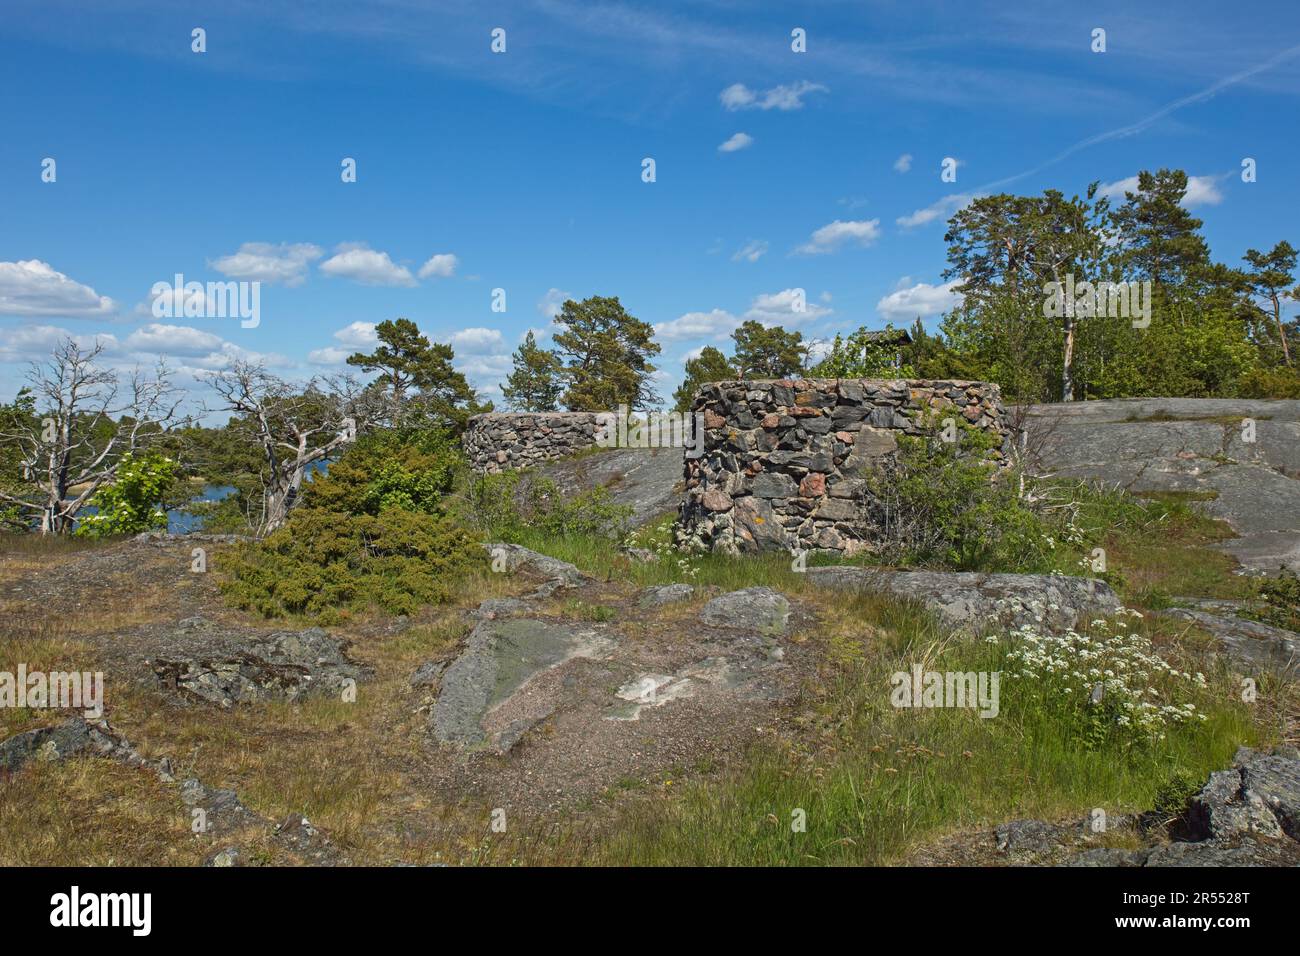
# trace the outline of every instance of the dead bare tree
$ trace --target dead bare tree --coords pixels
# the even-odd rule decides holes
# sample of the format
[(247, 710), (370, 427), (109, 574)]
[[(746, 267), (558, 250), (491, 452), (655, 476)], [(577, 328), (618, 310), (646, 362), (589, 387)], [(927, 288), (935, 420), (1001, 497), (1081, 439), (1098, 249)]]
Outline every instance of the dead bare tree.
[(293, 384), (268, 373), (262, 365), (240, 360), (209, 376), (210, 384), (232, 414), (260, 446), (264, 456), (262, 517), (257, 531), (264, 535), (283, 525), (296, 502), (309, 467), (328, 458), (353, 440), (372, 418), (366, 395), (350, 377), (314, 378), (305, 384)]
[(117, 371), (96, 364), (103, 353), (103, 343), (84, 348), (70, 337), (57, 344), (48, 363), (32, 362), (27, 377), (32, 415), (8, 415), (0, 432), (0, 442), (17, 449), (22, 482), (0, 491), (0, 500), (18, 509), (40, 527), (41, 533), (68, 534), (74, 527), (77, 514), (102, 486), (113, 481), (124, 456), (138, 453), (170, 431), (193, 420), (178, 413), (184, 399), (182, 390), (172, 387), (167, 369), (161, 363), (150, 376), (137, 368), (124, 385)]

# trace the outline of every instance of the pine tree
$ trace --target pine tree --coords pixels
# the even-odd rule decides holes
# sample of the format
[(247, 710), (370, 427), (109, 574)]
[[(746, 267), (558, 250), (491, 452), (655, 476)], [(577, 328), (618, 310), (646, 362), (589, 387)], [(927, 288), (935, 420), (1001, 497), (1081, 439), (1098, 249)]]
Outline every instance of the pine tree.
[(555, 322), (564, 329), (554, 334), (553, 339), (564, 362), (562, 373), (567, 385), (561, 401), (570, 410), (613, 410), (624, 404), (630, 409), (646, 409), (657, 404), (659, 399), (650, 381), (656, 367), (648, 360), (662, 350), (652, 339), (654, 328), (627, 312), (616, 297), (592, 296), (580, 302), (568, 300), (562, 306)]
[(518, 411), (541, 412), (556, 411), (563, 389), (560, 361), (555, 353), (537, 346), (534, 334), (530, 329), (524, 341), (512, 356), (513, 370), (502, 387), (502, 394), (509, 407)]

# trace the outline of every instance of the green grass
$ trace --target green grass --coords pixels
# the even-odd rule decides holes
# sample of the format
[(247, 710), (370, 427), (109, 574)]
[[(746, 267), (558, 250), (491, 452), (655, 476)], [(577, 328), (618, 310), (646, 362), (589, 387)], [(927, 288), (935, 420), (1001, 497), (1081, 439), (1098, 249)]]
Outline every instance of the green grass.
[[(967, 710), (898, 710), (889, 705), (889, 675), (921, 660), (927, 670), (1000, 670), (1004, 648), (986, 644), (950, 644), (917, 609), (874, 599), (847, 607), (847, 619), (860, 621), (861, 641), (844, 631), (829, 649), (840, 663), (821, 694), (811, 694), (799, 719), (804, 728), (793, 739), (759, 746), (721, 780), (689, 783), (672, 800), (632, 804), (599, 850), (605, 862), (630, 865), (721, 865), (882, 864), (900, 862), (919, 844), (953, 832), (1021, 817), (1081, 819), (1097, 806), (1112, 814), (1154, 807), (1165, 794), (1226, 765), (1238, 745), (1258, 735), (1244, 707), (1231, 705), (1226, 685), (1217, 686), (1206, 708), (1210, 719), (1170, 733), (1166, 741), (1125, 751), (1114, 747), (1090, 750), (1060, 716), (1031, 705), (1009, 679), (1002, 684), (1000, 716), (986, 720)], [(792, 831), (793, 815), (801, 809), (806, 816), (806, 832)]]

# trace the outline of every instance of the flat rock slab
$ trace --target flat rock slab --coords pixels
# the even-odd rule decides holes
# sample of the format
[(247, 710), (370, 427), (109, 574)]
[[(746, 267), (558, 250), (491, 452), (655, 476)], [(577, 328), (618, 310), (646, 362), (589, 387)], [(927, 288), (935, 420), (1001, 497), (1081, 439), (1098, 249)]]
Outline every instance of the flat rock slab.
[(790, 613), (790, 605), (788, 600), (778, 592), (768, 587), (752, 587), (721, 595), (707, 602), (700, 612), (700, 621), (711, 626), (752, 631), (771, 637), (779, 636), (787, 630)]
[(531, 550), (516, 544), (499, 542), (484, 545), (490, 555), (492, 569), (499, 573), (526, 573), (544, 579), (542, 586), (527, 597), (532, 598), (545, 598), (562, 588), (576, 587), (592, 580), (572, 564)]
[(695, 586), (683, 583), (646, 587), (640, 594), (637, 601), (638, 607), (646, 609), (689, 600), (696, 594)]
[(840, 566), (809, 568), (806, 573), (811, 583), (831, 589), (892, 594), (917, 601), (936, 614), (948, 626), (971, 634), (1030, 625), (1060, 630), (1076, 627), (1083, 619), (1117, 613), (1121, 602), (1107, 583), (1094, 579), (1057, 575), (989, 574), (966, 572), (901, 571)]
[[(1275, 573), (1281, 565), (1300, 571), (1300, 401), (1189, 399), (1128, 399), (1029, 406), (1026, 428), (1032, 446), (1039, 449), (1040, 470), (1063, 476), (1098, 480), (1136, 492), (1184, 492), (1212, 496), (1202, 503), (1207, 513), (1225, 521), (1241, 536), (1218, 547), (1255, 573)], [(1254, 421), (1254, 441), (1247, 441), (1239, 422), (1246, 417)]]
[(342, 693), (344, 689), (369, 676), (369, 671), (345, 656), (346, 642), (317, 627), (301, 631), (256, 632), (233, 631), (200, 619), (182, 622), (180, 627), (199, 632), (227, 650), (209, 655), (157, 658), (151, 664), (159, 683), (183, 698), (217, 704), (223, 707), (265, 701), (295, 701), (310, 696), (325, 696)]
[(1290, 680), (1300, 674), (1300, 634), (1258, 622), (1201, 609), (1176, 608), (1166, 613), (1192, 621), (1215, 637), (1229, 659), (1249, 672), (1276, 671)]
[(554, 481), (563, 491), (571, 493), (602, 486), (607, 488), (614, 503), (631, 507), (630, 524), (635, 526), (675, 510), (680, 502), (679, 489), (683, 481), (684, 448), (658, 448), (654, 449), (622, 448), (589, 453), (571, 460), (549, 463), (538, 467), (538, 472)]
[(771, 702), (779, 696), (772, 679), (774, 670), (782, 666), (779, 660), (768, 655), (734, 657), (712, 656), (686, 665), (673, 674), (651, 673), (639, 674), (621, 686), (615, 694), (616, 702), (608, 708), (604, 718), (611, 720), (638, 720), (644, 710), (657, 708), (675, 701), (692, 698), (699, 694), (722, 692), (732, 694), (738, 699), (758, 704)]
[(60, 760), (81, 752), (90, 746), (90, 725), (80, 719), (74, 719), (60, 725), (37, 729), (21, 733), (0, 742), (0, 773), (14, 773), (31, 760)]
[(505, 727), (493, 727), (490, 718), (493, 711), (510, 700), (533, 676), (579, 657), (597, 658), (611, 651), (614, 641), (593, 629), (557, 625), (530, 619), (516, 618), (480, 622), (467, 638), (464, 651), (443, 673), (440, 692), (430, 717), (433, 731), (438, 740), (471, 748), (509, 749), (530, 726), (547, 715), (542, 713), (518, 717)]

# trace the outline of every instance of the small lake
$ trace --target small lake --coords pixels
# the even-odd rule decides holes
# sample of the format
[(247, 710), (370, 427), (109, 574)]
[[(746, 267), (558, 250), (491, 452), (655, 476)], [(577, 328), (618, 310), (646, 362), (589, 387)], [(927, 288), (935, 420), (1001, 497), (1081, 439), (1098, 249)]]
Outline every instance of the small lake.
[[(167, 511), (168, 533), (185, 534), (200, 530), (202, 519), (184, 508), (180, 508)], [(189, 503), (214, 502), (220, 501), (235, 493), (236, 489), (232, 486), (226, 485), (208, 485), (203, 488), (200, 494), (191, 499)]]

